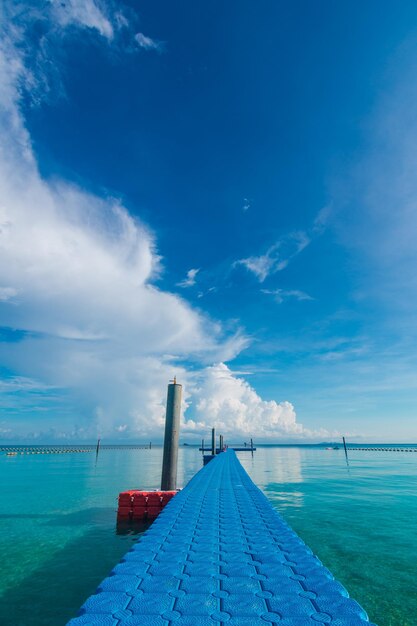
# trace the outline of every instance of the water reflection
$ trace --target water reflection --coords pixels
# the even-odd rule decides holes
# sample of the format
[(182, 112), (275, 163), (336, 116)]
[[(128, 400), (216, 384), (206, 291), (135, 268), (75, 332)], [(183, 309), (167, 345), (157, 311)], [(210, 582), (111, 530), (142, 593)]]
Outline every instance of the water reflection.
[[(0, 625), (16, 626), (16, 607), (19, 607), (19, 624), (26, 626), (55, 626), (66, 623), (146, 528), (142, 522), (135, 525), (116, 524), (117, 494), (126, 489), (159, 489), (161, 476), (162, 446), (150, 450), (108, 450), (101, 448), (95, 469), (95, 454), (32, 455), (7, 458), (0, 455), (2, 491), (0, 521), (0, 596)], [(410, 592), (415, 586), (415, 564), (417, 560), (417, 537), (414, 528), (417, 517), (417, 454), (382, 453), (362, 451), (349, 452), (350, 476), (347, 471), (344, 451), (314, 448), (258, 447), (252, 460), (250, 452), (237, 454), (244, 467), (294, 529), (332, 572), (368, 610), (378, 626), (412, 626), (412, 615), (417, 615), (417, 595)], [(192, 446), (180, 448), (178, 468), (178, 486), (183, 487), (202, 466), (201, 452)]]
[(299, 485), (303, 483), (302, 464), (302, 450), (298, 448), (270, 448), (258, 447), (252, 459), (246, 453), (238, 453), (239, 459), (253, 480), (279, 508), (294, 507), (302, 507), (304, 503), (304, 492), (300, 490)]
[(240, 461), (255, 483), (263, 489), (271, 482), (280, 483), (299, 483), (303, 482), (301, 458), (301, 450), (297, 448), (273, 448), (273, 449), (258, 447), (253, 458), (244, 453), (237, 453)]
[(266, 492), (269, 498), (281, 508), (300, 508), (304, 506), (304, 493), (299, 491), (279, 491), (276, 485), (272, 484)]
[(143, 521), (135, 520), (117, 520), (115, 532), (116, 532), (116, 535), (128, 535), (137, 536), (144, 533), (150, 526), (152, 522)]

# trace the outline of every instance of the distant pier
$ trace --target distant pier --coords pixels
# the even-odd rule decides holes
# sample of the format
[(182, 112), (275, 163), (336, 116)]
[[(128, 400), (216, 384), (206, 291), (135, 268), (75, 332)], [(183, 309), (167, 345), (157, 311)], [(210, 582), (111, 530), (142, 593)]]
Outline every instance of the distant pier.
[[(236, 452), (251, 452), (256, 451), (256, 447), (246, 447), (232, 446), (228, 446), (228, 449), (230, 449)], [(203, 448), (201, 447), (200, 446), (199, 451), (206, 452), (210, 453), (212, 449), (211, 447), (207, 447)], [(216, 448), (216, 454), (218, 454), (224, 451), (220, 448)]]

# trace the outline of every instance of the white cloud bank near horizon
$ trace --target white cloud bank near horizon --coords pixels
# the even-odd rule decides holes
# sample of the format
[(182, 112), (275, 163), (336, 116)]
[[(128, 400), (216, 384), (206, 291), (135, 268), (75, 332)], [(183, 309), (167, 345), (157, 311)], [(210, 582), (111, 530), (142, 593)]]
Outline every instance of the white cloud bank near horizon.
[[(0, 434), (9, 438), (49, 436), (60, 438), (90, 438), (99, 434), (108, 437), (141, 437), (162, 433), (167, 380), (175, 374), (186, 385), (185, 408), (192, 402), (193, 419), (185, 420), (183, 431), (200, 435), (214, 424), (237, 436), (254, 432), (272, 436), (313, 436), (297, 423), (294, 408), (289, 402), (264, 402), (244, 380), (235, 377), (223, 362), (231, 359), (247, 345), (248, 339), (239, 332), (226, 336), (220, 324), (209, 319), (175, 294), (162, 291), (152, 284), (162, 270), (153, 235), (148, 228), (133, 218), (116, 198), (96, 196), (62, 180), (45, 180), (40, 175), (21, 108), (22, 89), (38, 88), (36, 75), (25, 66), (25, 56), (21, 44), (25, 35), (24, 24), (15, 24), (0, 44), (0, 130), (3, 138), (0, 147), (0, 325), (26, 332), (24, 339), (0, 343), (0, 357), (4, 366), (14, 373), (21, 390), (42, 391), (42, 407), (34, 406), (30, 419), (7, 420), (0, 423)], [(109, 42), (113, 36), (113, 23), (92, 0), (82, 3), (73, 1), (61, 6), (53, 2), (51, 16), (63, 30), (67, 25), (93, 29)], [(61, 419), (58, 409), (48, 418), (48, 389), (63, 393), (77, 417)], [(191, 374), (182, 364), (186, 359), (198, 363), (200, 370)]]
[(206, 368), (196, 389), (196, 404), (195, 411), (197, 418), (196, 426), (200, 425), (207, 427), (214, 426), (225, 435), (233, 435), (240, 434), (248, 436), (252, 435), (258, 438), (274, 436), (298, 436), (306, 434), (301, 424), (297, 423), (294, 406), (289, 402), (264, 401), (249, 384), (242, 378), (235, 376), (225, 363), (220, 363)]

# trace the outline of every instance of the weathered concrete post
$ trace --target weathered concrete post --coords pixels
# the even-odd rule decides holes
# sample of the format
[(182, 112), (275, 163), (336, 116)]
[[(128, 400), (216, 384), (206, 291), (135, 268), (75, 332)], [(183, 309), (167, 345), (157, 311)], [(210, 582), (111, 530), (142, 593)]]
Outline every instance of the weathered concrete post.
[(181, 402), (182, 390), (182, 385), (176, 383), (175, 377), (173, 382), (168, 385), (164, 442), (163, 460), (161, 486), (161, 490), (171, 491), (176, 489), (178, 452)]
[(224, 447), (224, 440), (223, 435), (220, 435), (219, 438), (219, 448), (220, 452), (222, 452)]
[(211, 453), (214, 457), (216, 454), (216, 443), (215, 428), (212, 428), (212, 436), (211, 449), (212, 447)]

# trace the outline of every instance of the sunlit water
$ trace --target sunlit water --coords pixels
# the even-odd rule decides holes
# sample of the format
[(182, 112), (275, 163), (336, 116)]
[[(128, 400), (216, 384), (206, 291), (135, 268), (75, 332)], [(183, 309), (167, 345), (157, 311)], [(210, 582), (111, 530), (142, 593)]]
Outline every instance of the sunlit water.
[[(116, 499), (119, 491), (130, 488), (150, 489), (159, 487), (162, 452), (161, 447), (150, 450), (101, 450), (96, 466), (95, 453), (0, 457), (1, 487), (0, 514), (0, 625), (5, 626), (63, 626), (128, 549), (143, 528), (137, 528), (134, 532), (116, 528)], [(416, 585), (417, 563), (417, 453), (379, 452), (351, 452), (348, 468), (342, 450), (325, 450), (313, 448), (258, 448), (252, 459), (250, 453), (240, 453), (239, 457), (247, 471), (289, 523), (367, 611), (371, 619), (381, 626), (417, 626), (417, 596)], [(179, 484), (184, 485), (201, 466), (201, 456), (195, 448), (180, 449)]]

